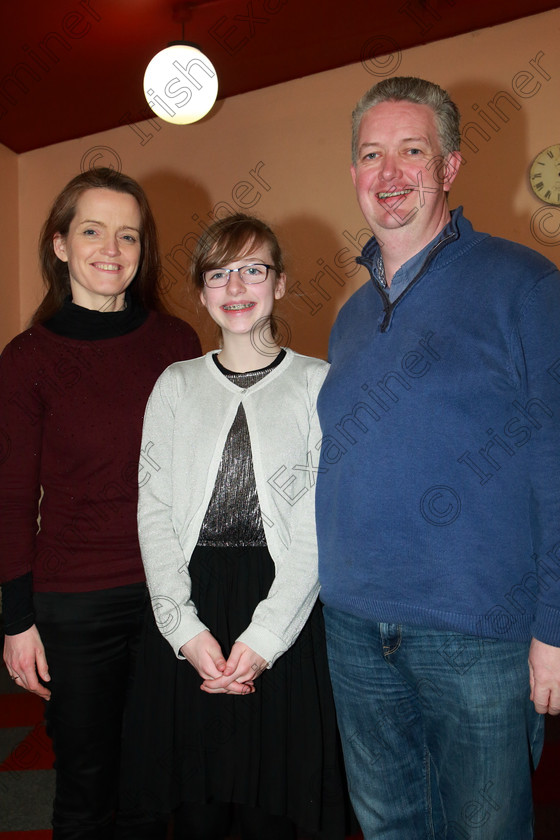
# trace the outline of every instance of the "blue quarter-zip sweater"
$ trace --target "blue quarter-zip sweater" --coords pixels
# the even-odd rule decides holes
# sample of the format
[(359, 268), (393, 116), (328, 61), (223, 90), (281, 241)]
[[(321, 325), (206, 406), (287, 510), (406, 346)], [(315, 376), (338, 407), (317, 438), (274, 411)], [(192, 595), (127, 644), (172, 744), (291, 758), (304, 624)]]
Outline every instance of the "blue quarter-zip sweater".
[(379, 248), (374, 238), (367, 243), (359, 261), (369, 268), (372, 278), (343, 307), (331, 332), (330, 369), (317, 404), (323, 434), (316, 503), (322, 600), (329, 606), (372, 620), (416, 625), (487, 637), (523, 641), (533, 636), (546, 643), (560, 645), (560, 273), (547, 259), (526, 247), (473, 230), (459, 208), (444, 235), (424, 252), (416, 273), (404, 291), (391, 303), (372, 274)]

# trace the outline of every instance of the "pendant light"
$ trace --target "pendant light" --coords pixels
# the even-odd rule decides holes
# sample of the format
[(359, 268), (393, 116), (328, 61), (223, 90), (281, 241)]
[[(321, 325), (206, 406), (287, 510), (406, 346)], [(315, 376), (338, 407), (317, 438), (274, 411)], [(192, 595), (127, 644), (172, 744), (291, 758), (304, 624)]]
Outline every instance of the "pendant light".
[[(216, 100), (218, 91), (218, 79), (216, 71), (211, 61), (200, 49), (199, 45), (183, 40), (170, 42), (167, 47), (156, 54), (149, 63), (144, 74), (144, 94), (151, 110), (159, 117), (168, 122), (181, 125), (194, 123), (202, 118), (210, 111)], [(182, 34), (184, 39), (184, 21), (194, 3), (182, 3), (174, 11), (181, 14)]]

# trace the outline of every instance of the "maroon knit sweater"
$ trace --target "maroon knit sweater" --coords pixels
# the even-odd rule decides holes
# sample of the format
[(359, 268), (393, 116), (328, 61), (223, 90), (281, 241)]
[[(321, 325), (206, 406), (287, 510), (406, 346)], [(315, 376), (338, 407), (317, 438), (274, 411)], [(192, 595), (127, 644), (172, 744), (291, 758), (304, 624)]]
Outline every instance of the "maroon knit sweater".
[[(152, 312), (141, 326), (121, 336), (91, 342), (59, 336), (38, 324), (15, 338), (0, 356), (0, 582), (10, 581), (32, 570), (34, 591), (74, 592), (100, 589), (140, 582), (144, 577), (137, 535), (136, 517), (139, 456), (144, 481), (157, 466), (148, 452), (140, 453), (143, 410), (157, 378), (170, 363), (200, 355), (200, 344), (192, 327), (177, 318)], [(37, 527), (38, 504), (42, 489), (39, 531)]]

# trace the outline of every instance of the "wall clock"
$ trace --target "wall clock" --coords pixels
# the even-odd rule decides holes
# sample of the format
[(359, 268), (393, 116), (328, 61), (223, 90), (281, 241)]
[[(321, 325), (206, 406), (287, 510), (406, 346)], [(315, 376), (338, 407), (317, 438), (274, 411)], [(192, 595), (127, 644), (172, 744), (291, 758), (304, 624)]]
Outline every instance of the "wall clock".
[(560, 205), (560, 144), (556, 144), (550, 146), (537, 155), (532, 164), (529, 175), (531, 187), (536, 196), (547, 204), (556, 205)]

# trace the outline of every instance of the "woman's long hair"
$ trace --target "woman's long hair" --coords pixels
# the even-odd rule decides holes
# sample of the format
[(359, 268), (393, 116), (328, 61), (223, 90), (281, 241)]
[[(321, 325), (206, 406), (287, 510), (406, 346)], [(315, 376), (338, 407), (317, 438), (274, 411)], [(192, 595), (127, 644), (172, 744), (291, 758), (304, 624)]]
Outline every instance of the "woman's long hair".
[(66, 237), (75, 214), (78, 201), (83, 192), (93, 189), (104, 189), (133, 196), (139, 207), (141, 218), (140, 238), (141, 254), (137, 272), (129, 288), (132, 298), (147, 310), (166, 311), (161, 299), (160, 280), (160, 261), (156, 226), (144, 189), (133, 179), (110, 168), (93, 168), (73, 178), (55, 199), (42, 229), (39, 241), (39, 257), (43, 280), (47, 290), (42, 302), (32, 317), (31, 324), (44, 322), (54, 315), (62, 306), (65, 299), (71, 292), (68, 264), (59, 259), (54, 252), (53, 239), (56, 233)]

